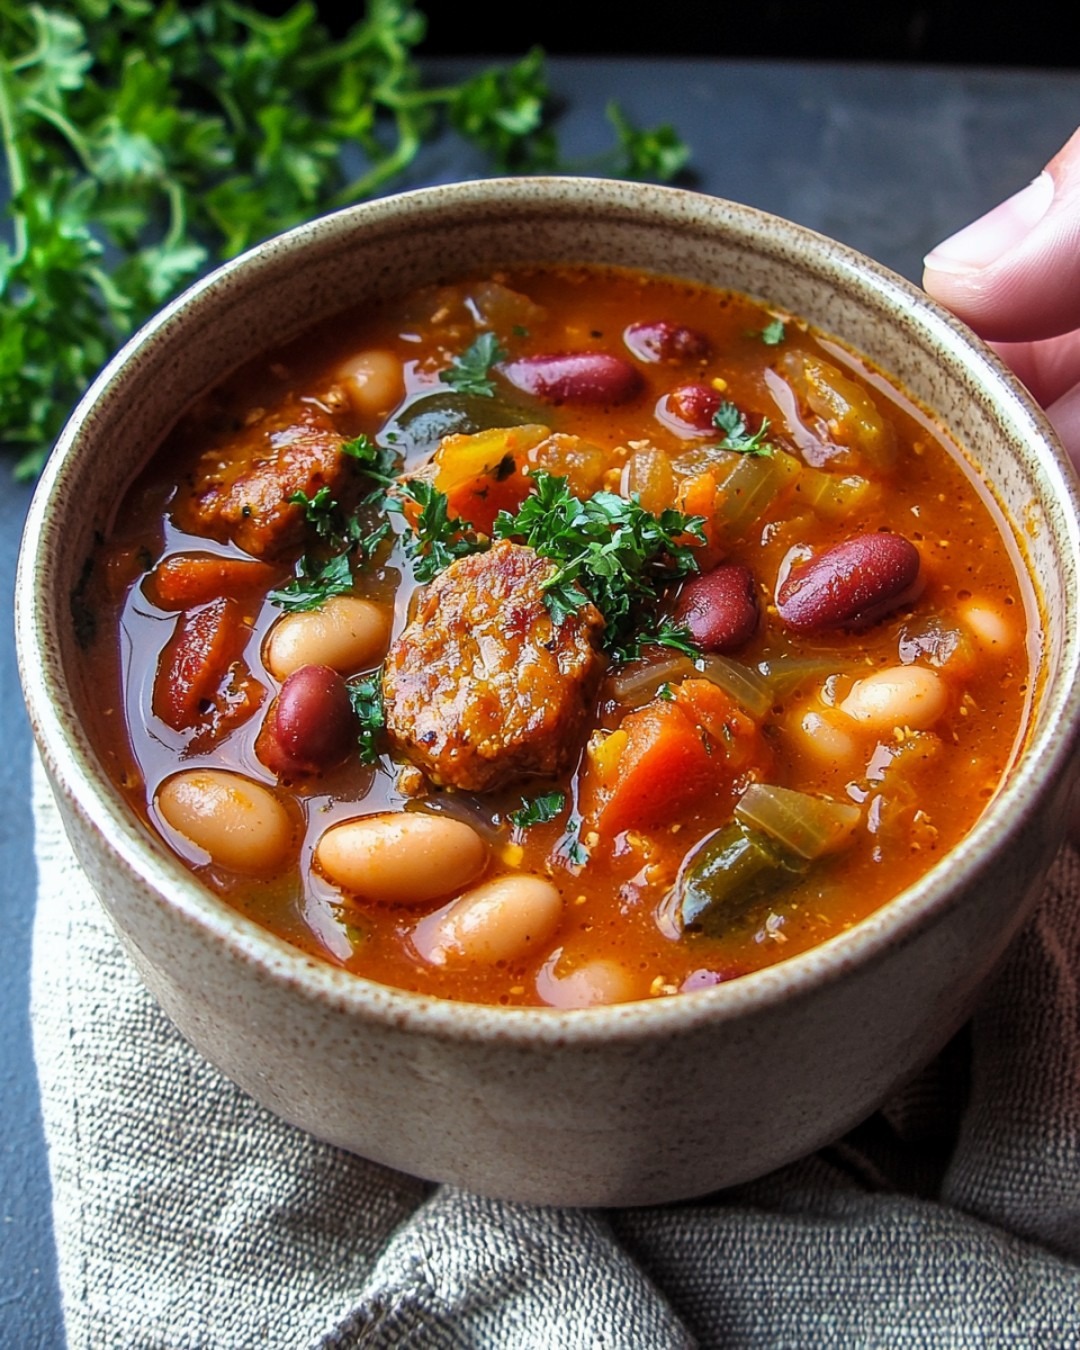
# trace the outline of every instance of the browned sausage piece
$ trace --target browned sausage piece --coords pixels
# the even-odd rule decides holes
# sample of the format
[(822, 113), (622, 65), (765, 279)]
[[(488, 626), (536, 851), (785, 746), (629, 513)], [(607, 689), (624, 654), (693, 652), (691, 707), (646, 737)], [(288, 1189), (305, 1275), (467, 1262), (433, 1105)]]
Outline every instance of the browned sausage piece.
[(180, 524), (191, 532), (233, 542), (247, 553), (260, 557), (273, 557), (302, 542), (304, 534), (304, 508), (287, 500), (300, 490), (312, 498), (325, 485), (338, 497), (347, 471), (346, 457), (340, 452), (343, 439), (325, 408), (309, 400), (286, 399), (279, 409), (242, 428), (203, 455), (197, 463), (190, 492), (182, 497), (176, 507)]
[(390, 648), (383, 680), (387, 728), (393, 746), (422, 769), (435, 784), (473, 791), (493, 790), (527, 774), (553, 775), (571, 766), (602, 667), (597, 642), (604, 621), (591, 603), (555, 625), (543, 601), (542, 584), (555, 568), (530, 548), (503, 541), (487, 552), (457, 560), (425, 590), (413, 619)]

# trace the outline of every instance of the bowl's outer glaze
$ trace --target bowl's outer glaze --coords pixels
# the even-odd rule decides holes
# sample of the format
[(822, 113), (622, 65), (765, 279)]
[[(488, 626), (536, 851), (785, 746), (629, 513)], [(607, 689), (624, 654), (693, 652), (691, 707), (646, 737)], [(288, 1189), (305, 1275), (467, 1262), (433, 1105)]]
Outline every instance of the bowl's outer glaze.
[[(869, 1113), (956, 1030), (1030, 907), (1061, 836), (1080, 717), (1077, 626), (1078, 521), (1074, 480), (1044, 418), (991, 354), (905, 282), (839, 245), (751, 209), (674, 190), (605, 182), (536, 179), (447, 186), (377, 202), (305, 226), (228, 265), (164, 311), (105, 370), (66, 428), (32, 506), (19, 571), (17, 617), (21, 667), (31, 720), (75, 850), (143, 978), (184, 1035), (240, 1085), (279, 1114), (325, 1139), (414, 1174), (530, 1202), (602, 1205), (657, 1202), (696, 1195), (760, 1174), (827, 1141)], [(1022, 546), (1041, 593), (1046, 627), (1038, 701), (1025, 756), (979, 826), (927, 879), (851, 931), (806, 954), (731, 984), (672, 999), (571, 1012), (475, 1007), (408, 995), (326, 967), (264, 933), (204, 890), (128, 814), (82, 732), (79, 709), (94, 693), (81, 685), (72, 604), (97, 531), (106, 527), (127, 483), (185, 405), (242, 360), (346, 306), (489, 264), (561, 260), (627, 264), (748, 291), (802, 316), (867, 354), (938, 415), (981, 469), (1023, 535)]]

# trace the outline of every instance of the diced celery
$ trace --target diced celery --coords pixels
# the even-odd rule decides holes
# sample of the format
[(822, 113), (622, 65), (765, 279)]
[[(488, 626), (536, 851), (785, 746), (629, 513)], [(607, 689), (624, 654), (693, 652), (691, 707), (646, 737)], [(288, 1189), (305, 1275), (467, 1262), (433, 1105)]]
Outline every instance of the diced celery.
[(708, 654), (698, 659), (696, 665), (699, 673), (726, 693), (757, 721), (763, 720), (775, 702), (773, 690), (769, 682), (754, 668), (718, 654)]
[(836, 442), (863, 456), (876, 470), (887, 471), (893, 467), (896, 459), (896, 440), (892, 424), (884, 419), (868, 392), (830, 363), (808, 353), (792, 351), (786, 354), (783, 363), (794, 387), (811, 411), (821, 419)]
[(803, 859), (787, 854), (766, 835), (734, 820), (707, 839), (689, 861), (680, 880), (677, 915), (681, 928), (716, 937), (742, 919), (753, 904), (795, 883), (809, 866)]
[(723, 498), (716, 512), (716, 523), (725, 538), (739, 538), (763, 515), (782, 488), (801, 472), (801, 467), (795, 457), (776, 449), (771, 455), (740, 455), (725, 477), (718, 479)]
[(810, 507), (821, 519), (832, 522), (842, 521), (857, 512), (865, 510), (879, 494), (879, 488), (869, 480), (861, 476), (832, 474), (806, 466), (800, 476), (796, 491), (800, 500)]
[(689, 657), (679, 655), (663, 659), (643, 666), (638, 665), (613, 677), (609, 685), (612, 695), (618, 703), (634, 708), (643, 706), (654, 698), (663, 684), (694, 677), (700, 673)]
[(836, 802), (827, 798), (773, 785), (755, 783), (746, 789), (735, 808), (736, 817), (745, 824), (766, 833), (786, 850), (809, 861), (849, 847), (861, 815), (858, 807), (851, 803)]
[(773, 701), (782, 701), (798, 689), (810, 683), (821, 685), (827, 679), (850, 668), (850, 663), (846, 663), (831, 654), (821, 656), (803, 657), (788, 656), (768, 659), (759, 663), (757, 669), (767, 682), (771, 690)]

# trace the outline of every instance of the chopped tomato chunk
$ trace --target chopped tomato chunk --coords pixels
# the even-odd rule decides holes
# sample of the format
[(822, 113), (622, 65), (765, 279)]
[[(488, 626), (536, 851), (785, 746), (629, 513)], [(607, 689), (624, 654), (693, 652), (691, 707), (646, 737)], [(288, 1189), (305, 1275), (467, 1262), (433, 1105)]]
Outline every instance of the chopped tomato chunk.
[(174, 731), (190, 730), (207, 719), (234, 662), (239, 658), (249, 630), (243, 621), (242, 608), (237, 600), (230, 597), (217, 599), (180, 617), (173, 634), (161, 653), (154, 685), (153, 712)]
[(248, 595), (256, 597), (283, 577), (283, 570), (268, 563), (209, 554), (177, 554), (163, 560), (147, 577), (143, 590), (151, 602), (163, 609), (190, 609), (220, 597)]

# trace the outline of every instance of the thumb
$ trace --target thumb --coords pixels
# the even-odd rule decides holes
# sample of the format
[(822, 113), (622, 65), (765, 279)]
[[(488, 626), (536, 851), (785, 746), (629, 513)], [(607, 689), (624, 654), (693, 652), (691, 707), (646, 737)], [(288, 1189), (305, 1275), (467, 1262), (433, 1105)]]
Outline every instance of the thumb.
[(1027, 341), (1055, 336), (1080, 326), (1080, 134), (1078, 130), (1032, 183), (937, 246), (925, 259), (924, 286), (929, 293), (988, 340)]

